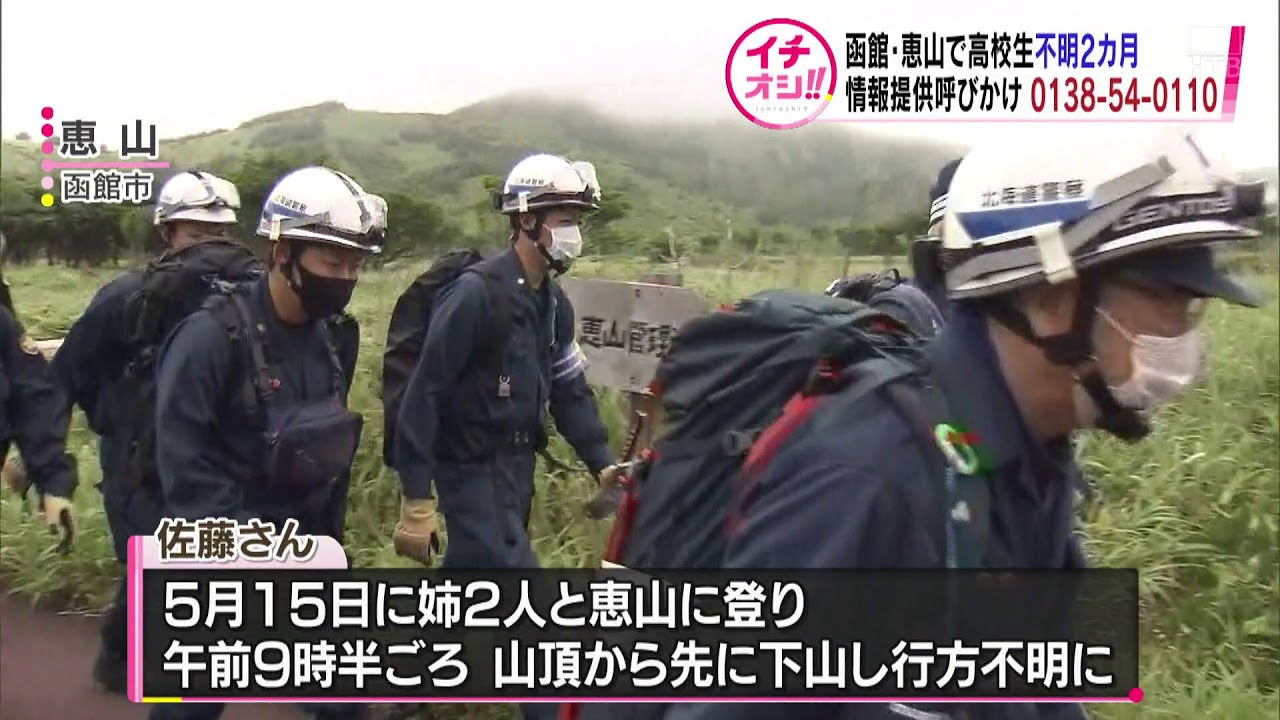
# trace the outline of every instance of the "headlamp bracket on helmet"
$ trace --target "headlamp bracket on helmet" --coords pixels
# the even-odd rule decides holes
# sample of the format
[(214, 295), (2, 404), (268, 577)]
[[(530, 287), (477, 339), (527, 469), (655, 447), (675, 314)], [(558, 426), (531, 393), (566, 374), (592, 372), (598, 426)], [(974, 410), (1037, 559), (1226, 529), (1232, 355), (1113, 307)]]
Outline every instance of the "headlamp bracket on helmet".
[(279, 240), (283, 233), (291, 230), (309, 228), (322, 225), (326, 231), (333, 230), (329, 225), (331, 217), (329, 211), (317, 214), (307, 215), (299, 217), (285, 217), (277, 214), (272, 218), (269, 238), (273, 241)]
[[(975, 246), (972, 251), (945, 251), (948, 287), (956, 287), (986, 275), (998, 273), (1008, 267), (1038, 267), (1050, 284), (1057, 284), (1078, 277), (1074, 259), (1082, 249), (1094, 242), (1111, 225), (1149, 196), (1149, 192), (1174, 173), (1174, 168), (1165, 156), (1096, 186), (1088, 208), (1077, 220), (1042, 225), (987, 239), (986, 247), (1000, 252), (998, 256), (981, 246)], [(1007, 243), (1020, 241), (1032, 241), (1021, 247), (1010, 248)]]

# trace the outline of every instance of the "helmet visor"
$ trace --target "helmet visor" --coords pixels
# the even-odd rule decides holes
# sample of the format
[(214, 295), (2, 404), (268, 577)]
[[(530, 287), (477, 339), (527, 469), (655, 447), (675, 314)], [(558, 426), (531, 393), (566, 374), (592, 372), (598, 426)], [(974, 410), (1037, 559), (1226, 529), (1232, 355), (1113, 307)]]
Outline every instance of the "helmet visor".
[(559, 200), (572, 201), (592, 205), (599, 203), (601, 192), (594, 164), (587, 162), (572, 162), (546, 184), (536, 187), (523, 196), (527, 202), (544, 201), (539, 204), (550, 204), (545, 201), (553, 198)]
[(167, 198), (162, 195), (157, 205), (158, 212), (164, 217), (183, 210), (228, 208), (234, 210), (240, 210), (241, 200), (236, 186), (226, 180), (195, 171), (189, 173), (200, 180), (199, 194)]

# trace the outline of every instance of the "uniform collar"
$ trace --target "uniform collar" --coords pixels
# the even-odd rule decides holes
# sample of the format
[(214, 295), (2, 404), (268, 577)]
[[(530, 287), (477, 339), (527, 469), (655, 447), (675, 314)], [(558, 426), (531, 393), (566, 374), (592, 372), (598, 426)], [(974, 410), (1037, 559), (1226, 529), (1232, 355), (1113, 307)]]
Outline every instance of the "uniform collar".
[(1024, 455), (1033, 442), (1001, 371), (998, 358), (990, 340), (985, 317), (969, 309), (953, 304), (949, 309), (949, 319), (935, 340), (926, 348), (936, 380), (941, 386), (950, 410), (972, 435), (993, 469), (1003, 467)]
[(262, 329), (269, 333), (293, 333), (316, 327), (316, 319), (309, 319), (301, 324), (288, 324), (282, 321), (275, 309), (270, 293), (269, 279), (271, 273), (264, 273), (259, 279), (255, 280), (251, 288), (250, 293), (254, 301), (258, 304), (262, 315), (259, 321), (262, 325)]
[(253, 302), (257, 304), (261, 312), (260, 327), (260, 331), (278, 331), (283, 325), (278, 317), (272, 300), (270, 296), (269, 281), (270, 272), (253, 282), (250, 292)]
[(495, 269), (502, 279), (511, 286), (533, 297), (537, 297), (548, 293), (552, 281), (549, 276), (545, 278), (542, 287), (536, 290), (528, 282), (523, 266), (513, 244), (505, 253), (497, 257), (495, 263)]

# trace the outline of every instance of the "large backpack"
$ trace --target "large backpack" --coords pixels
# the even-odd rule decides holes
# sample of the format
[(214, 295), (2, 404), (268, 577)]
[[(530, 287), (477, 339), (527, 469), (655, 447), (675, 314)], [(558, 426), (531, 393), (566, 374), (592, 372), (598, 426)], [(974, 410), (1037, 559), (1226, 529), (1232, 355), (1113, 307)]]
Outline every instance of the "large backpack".
[[(721, 567), (729, 535), (742, 514), (749, 512), (753, 483), (788, 434), (803, 422), (824, 398), (849, 387), (845, 400), (882, 389), (910, 426), (939, 479), (974, 504), (985, 503), (985, 486), (952, 472), (937, 437), (937, 428), (951, 418), (944, 399), (931, 386), (927, 361), (920, 351), (923, 341), (893, 314), (877, 307), (876, 297), (863, 301), (771, 289), (683, 325), (657, 371), (653, 389), (661, 401), (666, 429), (634, 472), (617, 514), (604, 559), (634, 569), (709, 569)], [(986, 539), (985, 513), (973, 513), (979, 520), (957, 542), (956, 567), (976, 563)]]
[[(948, 567), (975, 567), (984, 553), (989, 521), (985, 483), (955, 471), (941, 450), (936, 428), (952, 416), (941, 393), (932, 390), (929, 368), (920, 346), (926, 341), (911, 329), (919, 317), (930, 317), (929, 308), (903, 308), (902, 284), (895, 274), (849, 278), (836, 297), (785, 290), (765, 291), (682, 326), (657, 370), (651, 390), (661, 402), (666, 427), (659, 438), (631, 468), (603, 557), (604, 563), (639, 570), (722, 568), (728, 541), (750, 510), (754, 483), (785, 440), (826, 399), (850, 400), (882, 389), (912, 429), (932, 471), (947, 488), (952, 514), (937, 521), (946, 528)], [(558, 719), (657, 720), (665, 715), (667, 704), (563, 704)], [(958, 502), (966, 502), (972, 511), (958, 524), (954, 512)]]
[(115, 332), (126, 348), (128, 360), (113, 394), (121, 402), (113, 418), (113, 429), (123, 441), (117, 444), (121, 453), (116, 465), (127, 485), (136, 485), (151, 489), (158, 487), (158, 473), (155, 466), (154, 447), (155, 362), (165, 340), (182, 319), (203, 306), (216, 294), (228, 291), (237, 284), (258, 278), (266, 271), (262, 263), (247, 247), (233, 241), (207, 240), (161, 255), (143, 268), (140, 288), (124, 302), (116, 319)]
[[(913, 430), (932, 470), (948, 489), (950, 515), (937, 521), (946, 527), (948, 567), (976, 567), (984, 553), (988, 528), (987, 489), (980, 479), (957, 473), (943, 454), (936, 429), (950, 414), (942, 395), (931, 388), (928, 365), (920, 350), (923, 341), (883, 295), (901, 286), (870, 275), (838, 297), (783, 290), (768, 290), (683, 325), (658, 368), (652, 390), (661, 400), (666, 429), (635, 465), (619, 505), (602, 563), (639, 570), (722, 568), (728, 540), (750, 508), (755, 480), (789, 434), (802, 424), (824, 400), (845, 389), (844, 401), (882, 389)], [(559, 720), (582, 720), (607, 717), (617, 720), (656, 720), (665, 716), (668, 704), (566, 704), (562, 705)], [(961, 523), (955, 523), (957, 502), (967, 502), (971, 510)]]
[(415, 370), (427, 332), (436, 297), (442, 289), (457, 279), (465, 272), (478, 272), (486, 281), (492, 310), (490, 328), (482, 333), (476, 361), (482, 368), (501, 361), (511, 329), (510, 307), (495, 275), (477, 266), (486, 257), (478, 250), (470, 247), (451, 251), (436, 259), (428, 269), (419, 275), (397, 299), (389, 323), (383, 361), (381, 398), (383, 406), (383, 458), (387, 467), (392, 468), (394, 460), (393, 448), (399, 412), (409, 380)]

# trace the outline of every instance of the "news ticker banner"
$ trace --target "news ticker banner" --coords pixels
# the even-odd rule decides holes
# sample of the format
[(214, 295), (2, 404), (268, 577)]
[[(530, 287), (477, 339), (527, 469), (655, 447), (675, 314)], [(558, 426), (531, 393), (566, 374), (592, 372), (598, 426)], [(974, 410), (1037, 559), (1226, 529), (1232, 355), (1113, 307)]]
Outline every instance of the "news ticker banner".
[(307, 700), (366, 702), (674, 702), (842, 701), (847, 702), (1138, 702), (1137, 571), (976, 573), (949, 571), (740, 571), (640, 573), (624, 569), (505, 571), (348, 569), (342, 548), (331, 538), (298, 536), (292, 524), (276, 535), (270, 526), (215, 520), (193, 523), (165, 520), (156, 536), (131, 538), (129, 549), (129, 697), (140, 702), (297, 702)]
[(813, 122), (902, 122), (1153, 121), (1178, 122), (1231, 121), (1235, 116), (1244, 52), (1245, 26), (1131, 28), (1107, 27), (1104, 21), (1080, 27), (955, 28), (943, 31), (862, 27), (852, 20), (846, 27), (814, 27), (801, 19), (777, 18), (760, 21), (741, 34), (730, 48), (725, 67), (725, 81), (731, 103), (749, 120), (769, 129), (791, 129)]

